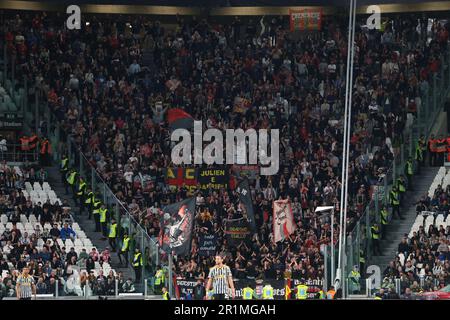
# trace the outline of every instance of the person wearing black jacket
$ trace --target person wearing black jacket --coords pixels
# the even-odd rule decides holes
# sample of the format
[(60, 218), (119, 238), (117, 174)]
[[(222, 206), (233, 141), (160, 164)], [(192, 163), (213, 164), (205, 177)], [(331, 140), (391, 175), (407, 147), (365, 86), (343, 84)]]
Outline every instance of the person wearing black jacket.
[(194, 300), (203, 300), (206, 294), (206, 290), (201, 280), (198, 280), (196, 286), (194, 287), (193, 292)]
[(398, 294), (395, 290), (394, 288), (390, 288), (388, 293), (387, 294), (386, 299), (389, 300), (400, 300), (400, 296)]

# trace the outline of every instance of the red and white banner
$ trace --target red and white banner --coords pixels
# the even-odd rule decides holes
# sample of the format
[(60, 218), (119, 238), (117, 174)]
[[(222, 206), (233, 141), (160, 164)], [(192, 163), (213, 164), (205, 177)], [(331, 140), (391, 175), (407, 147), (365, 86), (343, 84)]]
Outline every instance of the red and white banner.
[(296, 227), (293, 216), (291, 203), (290, 200), (278, 200), (273, 202), (273, 225), (274, 241), (277, 242), (282, 241), (285, 239), (296, 230)]
[(321, 30), (322, 20), (322, 16), (323, 16), (321, 8), (315, 9), (306, 9), (299, 9), (301, 10), (291, 9), (289, 10), (290, 22), (290, 32), (297, 31), (310, 31)]

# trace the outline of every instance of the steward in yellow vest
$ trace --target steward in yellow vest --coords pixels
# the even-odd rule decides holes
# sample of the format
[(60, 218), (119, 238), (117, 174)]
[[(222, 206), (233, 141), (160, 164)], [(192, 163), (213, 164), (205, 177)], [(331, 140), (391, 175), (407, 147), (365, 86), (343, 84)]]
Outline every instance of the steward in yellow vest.
[(112, 252), (116, 252), (116, 246), (117, 228), (117, 224), (114, 218), (112, 218), (110, 224), (108, 238), (109, 244), (112, 250)]

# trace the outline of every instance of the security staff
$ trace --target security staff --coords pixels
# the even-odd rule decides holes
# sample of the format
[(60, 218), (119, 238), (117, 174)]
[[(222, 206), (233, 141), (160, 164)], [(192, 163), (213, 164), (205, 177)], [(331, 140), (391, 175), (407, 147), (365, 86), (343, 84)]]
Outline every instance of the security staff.
[(398, 191), (400, 204), (400, 208), (403, 205), (404, 195), (406, 191), (405, 181), (402, 175), (397, 178), (396, 185)]
[(355, 265), (349, 275), (349, 277), (348, 277), (350, 281), (349, 286), (349, 292), (353, 292), (351, 293), (356, 294), (360, 293), (361, 287), (360, 281), (361, 277), (360, 272), (359, 274), (358, 266)]
[(336, 293), (334, 286), (331, 286), (329, 290), (327, 292), (326, 297), (329, 301), (330, 300), (334, 299), (334, 297)]
[(108, 209), (104, 206), (106, 205), (102, 204), (100, 209), (99, 210), (99, 221), (101, 226), (102, 236), (101, 240), (106, 240), (107, 234), (107, 217)]
[(250, 300), (254, 298), (258, 298), (257, 297), (255, 293), (255, 289), (254, 291), (248, 284), (248, 286), (244, 288), (242, 292), (242, 296), (243, 300)]
[(408, 190), (413, 190), (412, 179), (413, 173), (414, 175), (413, 168), (412, 159), (413, 158), (409, 157), (405, 165), (405, 174), (407, 178), (408, 184)]
[(385, 235), (385, 230), (386, 226), (388, 223), (388, 212), (385, 206), (383, 205), (381, 208), (380, 213), (381, 231), (381, 239), (383, 239)]
[(306, 300), (308, 296), (307, 292), (308, 290), (308, 286), (302, 283), (298, 285), (297, 284), (296, 295), (296, 299), (299, 300)]
[(318, 299), (322, 300), (325, 299), (325, 294), (323, 290), (321, 288), (317, 294), (317, 299)]
[(395, 218), (395, 212), (401, 220), (402, 219), (403, 219), (400, 212), (400, 205), (399, 194), (396, 187), (394, 186), (391, 191), (390, 194), (390, 203), (392, 207), (392, 217)]
[(166, 287), (164, 287), (163, 286), (162, 291), (163, 300), (171, 300), (169, 293)]
[(77, 201), (75, 203), (80, 206), (80, 213), (81, 215), (84, 210), (84, 199), (87, 187), (87, 185), (83, 177), (79, 176), (78, 182), (78, 186), (76, 196)]
[(95, 232), (100, 232), (100, 214), (101, 202), (94, 194), (94, 198), (93, 207), (92, 213), (94, 217), (95, 225)]
[(273, 300), (274, 298), (274, 290), (272, 286), (270, 284), (266, 284), (263, 288), (262, 291), (262, 298), (265, 300)]
[(116, 252), (116, 246), (117, 228), (117, 224), (115, 219), (113, 218), (112, 217), (111, 222), (109, 228), (108, 240), (109, 244), (112, 249), (112, 252)]
[(371, 235), (373, 247), (373, 254), (374, 256), (381, 255), (380, 242), (379, 244), (380, 233), (379, 229), (378, 224), (374, 224), (371, 228)]
[(142, 254), (138, 248), (136, 248), (135, 251), (132, 264), (135, 272), (135, 276), (136, 282), (139, 282), (141, 280), (141, 276), (143, 263)]
[(63, 155), (61, 161), (60, 168), (62, 184), (63, 182), (65, 189), (65, 194), (68, 195), (68, 183), (66, 177), (67, 173), (69, 169), (69, 160), (67, 156), (65, 155)]
[(360, 270), (365, 270), (365, 262), (366, 264), (365, 255), (365, 250), (361, 249), (359, 251), (359, 258)]
[(157, 266), (157, 270), (155, 274), (155, 283), (154, 281), (155, 288), (157, 291), (161, 290), (161, 286), (162, 288), (165, 284), (165, 273), (163, 268), (159, 265)]
[(127, 267), (129, 262), (128, 254), (129, 255), (130, 238), (127, 233), (128, 232), (125, 232), (122, 241), (122, 246), (119, 253), (118, 252), (118, 256), (120, 263), (121, 267), (122, 265), (122, 256), (124, 257), (125, 261), (125, 267)]
[(78, 173), (73, 169), (71, 169), (68, 173), (67, 177), (67, 181), (71, 189), (72, 193), (74, 197), (75, 200), (76, 196), (75, 198), (76, 191), (75, 188), (75, 184)]
[(88, 219), (91, 219), (93, 207), (93, 202), (94, 204), (95, 198), (94, 194), (89, 188), (87, 191), (87, 194), (84, 201), (85, 208), (87, 205), (88, 215)]

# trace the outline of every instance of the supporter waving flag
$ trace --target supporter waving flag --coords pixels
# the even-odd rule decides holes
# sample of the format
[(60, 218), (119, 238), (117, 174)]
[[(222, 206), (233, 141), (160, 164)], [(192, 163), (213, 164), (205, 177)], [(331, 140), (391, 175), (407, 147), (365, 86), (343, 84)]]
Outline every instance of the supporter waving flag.
[(241, 180), (236, 189), (236, 191), (239, 195), (239, 200), (243, 205), (245, 209), (248, 222), (250, 226), (252, 231), (255, 232), (256, 230), (255, 220), (253, 206), (252, 199), (250, 191), (248, 179), (246, 178)]
[(170, 251), (178, 255), (187, 255), (190, 253), (194, 223), (196, 201), (194, 197), (192, 197), (165, 207), (163, 210), (163, 216), (161, 220), (161, 230), (159, 238), (160, 245), (163, 250), (167, 252)]
[(273, 225), (274, 241), (277, 242), (282, 241), (295, 231), (296, 227), (294, 222), (291, 204), (290, 200), (286, 199), (287, 200), (277, 200), (273, 202)]
[(175, 130), (181, 128), (185, 129), (189, 129), (193, 127), (194, 120), (192, 116), (183, 110), (179, 108), (173, 108), (175, 109), (170, 109), (168, 112), (168, 120), (169, 126), (171, 130)]

